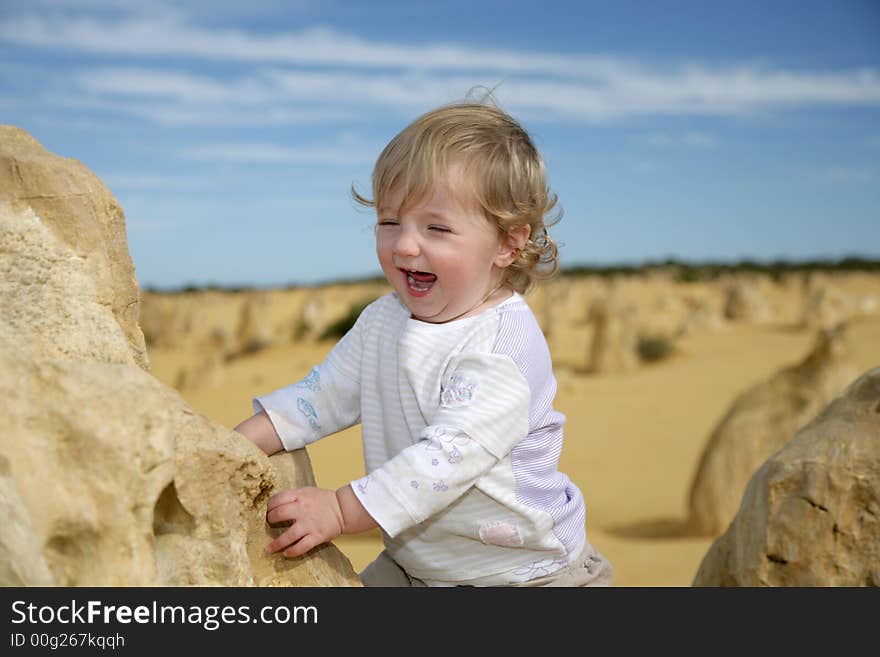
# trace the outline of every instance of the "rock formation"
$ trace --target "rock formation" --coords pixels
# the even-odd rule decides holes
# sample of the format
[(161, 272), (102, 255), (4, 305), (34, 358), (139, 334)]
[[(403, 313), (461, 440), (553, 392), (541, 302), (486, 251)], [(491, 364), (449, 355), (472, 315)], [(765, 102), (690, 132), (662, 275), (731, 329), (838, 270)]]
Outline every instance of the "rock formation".
[(728, 320), (756, 323), (768, 322), (772, 316), (772, 310), (768, 301), (760, 288), (759, 281), (744, 277), (736, 277), (724, 284), (725, 288), (724, 315)]
[(264, 292), (248, 292), (245, 297), (240, 313), (236, 334), (238, 346), (236, 354), (246, 354), (262, 350), (272, 345), (273, 339), (271, 328), (262, 318), (266, 316), (269, 304), (268, 295)]
[(674, 335), (675, 338), (686, 336), (705, 331), (716, 331), (725, 328), (726, 322), (720, 308), (709, 298), (702, 299), (694, 298), (686, 298), (687, 310)]
[(639, 362), (638, 351), (638, 339), (637, 310), (635, 305), (612, 287), (605, 297), (596, 299), (590, 307), (588, 318), (593, 328), (592, 338), (590, 344), (590, 371), (599, 374), (630, 371), (636, 368)]
[(294, 342), (316, 342), (328, 327), (349, 314), (352, 306), (376, 298), (391, 290), (387, 283), (358, 282), (317, 287), (298, 287), (252, 290), (189, 290), (171, 293), (148, 291), (142, 293), (140, 322), (151, 349), (178, 349), (211, 353), (220, 350), (224, 361), (265, 348), (280, 346)]
[(809, 329), (822, 328), (830, 328), (848, 319), (855, 313), (856, 304), (839, 289), (829, 282), (809, 284), (805, 289), (800, 321), (801, 328)]
[(678, 337), (679, 329), (687, 312), (688, 302), (673, 292), (671, 286), (660, 295), (654, 297), (652, 301), (645, 304), (644, 312), (639, 312), (639, 319), (638, 334), (644, 336), (661, 337), (671, 339)]
[(820, 332), (812, 351), (801, 363), (785, 369), (742, 393), (734, 402), (710, 436), (701, 456), (689, 493), (689, 530), (700, 535), (716, 536), (725, 530), (735, 514), (747, 482), (761, 464), (788, 441), (859, 374), (849, 359), (845, 324), (834, 329)]
[(765, 462), (749, 481), (738, 512), (726, 533), (715, 541), (704, 558), (693, 582), (694, 586), (880, 586), (880, 367), (862, 375), (778, 452)]
[[(221, 292), (211, 290), (202, 292), (186, 291), (172, 294), (150, 291), (142, 291), (139, 320), (149, 349), (188, 349), (203, 344), (220, 347), (214, 337), (215, 333), (224, 335), (228, 342), (221, 347), (232, 353), (236, 347), (235, 341), (236, 319), (232, 310), (226, 307), (218, 312), (217, 306), (233, 306), (234, 302)], [(217, 315), (225, 319), (221, 324), (214, 321)]]
[(570, 295), (571, 281), (563, 278), (557, 278), (543, 282), (529, 290), (527, 294), (528, 303), (532, 309), (546, 339), (551, 340), (558, 331), (561, 323), (570, 320), (561, 306)]
[(0, 585), (124, 586), (207, 585), (360, 585), (349, 561), (331, 544), (295, 560), (262, 554), (269, 537), (281, 530), (266, 527), (264, 516), (267, 496), (286, 485), (314, 484), (307, 454), (303, 450), (269, 459), (244, 437), (192, 411), (177, 393), (148, 374), (143, 336), (138, 325), (138, 290), (126, 241), (123, 212), (108, 190), (81, 163), (50, 154), (26, 132), (5, 125), (0, 128), (0, 375), (0, 422), (4, 428), (0, 441)]
[(357, 285), (335, 285), (308, 289), (308, 295), (301, 307), (301, 311), (293, 326), (293, 333), (301, 340), (314, 341), (326, 338), (327, 331), (333, 326), (349, 317), (354, 309), (361, 308), (391, 289), (386, 283), (366, 283)]
[[(41, 228), (67, 247), (62, 257), (76, 259), (82, 280), (75, 283), (80, 286), (87, 279), (93, 281), (97, 304), (109, 308), (122, 331), (130, 353), (128, 360), (144, 367), (149, 366), (142, 332), (138, 326), (138, 286), (127, 244), (123, 211), (110, 192), (90, 170), (78, 161), (59, 157), (47, 151), (27, 132), (10, 126), (0, 126), (0, 201), (9, 206), (30, 208), (39, 216)], [(63, 319), (64, 304), (77, 303), (76, 299), (46, 298), (61, 314), (45, 313), (28, 317), (39, 324), (31, 327), (34, 338), (41, 340), (44, 347), (51, 350), (57, 331), (67, 330), (62, 320), (50, 327), (49, 323)], [(42, 280), (23, 278), (18, 292), (36, 300), (47, 295)], [(37, 250), (30, 256), (35, 268), (41, 266), (48, 272), (48, 261), (38, 265), (36, 261), (51, 258)], [(19, 322), (23, 317), (4, 317), (9, 322)], [(66, 275), (63, 268), (51, 268), (60, 276)], [(102, 355), (94, 352), (95, 359), (102, 360)]]

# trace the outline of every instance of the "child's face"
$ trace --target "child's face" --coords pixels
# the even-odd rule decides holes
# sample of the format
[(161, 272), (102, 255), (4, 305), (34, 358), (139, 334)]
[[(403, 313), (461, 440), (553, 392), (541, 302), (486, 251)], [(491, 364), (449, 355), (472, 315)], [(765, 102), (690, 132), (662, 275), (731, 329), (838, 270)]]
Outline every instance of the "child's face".
[[(391, 193), (377, 213), (377, 254), (385, 276), (416, 319), (428, 322), (439, 323), (474, 314), (483, 309), (482, 301), (501, 281), (504, 267), (509, 264), (511, 248), (502, 240), (494, 223), (487, 219), (474, 199), (461, 194), (461, 200), (452, 195), (446, 182), (438, 182), (420, 203), (399, 213), (402, 193)], [(448, 178), (452, 185), (460, 181), (460, 174), (453, 168)]]

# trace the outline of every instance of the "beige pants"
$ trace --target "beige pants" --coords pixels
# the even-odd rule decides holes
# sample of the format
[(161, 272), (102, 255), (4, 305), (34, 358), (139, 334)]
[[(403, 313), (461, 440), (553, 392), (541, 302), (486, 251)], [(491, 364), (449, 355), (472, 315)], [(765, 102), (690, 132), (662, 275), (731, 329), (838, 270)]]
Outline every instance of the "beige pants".
[[(516, 587), (577, 587), (612, 586), (613, 568), (610, 562), (591, 545), (587, 544), (575, 562), (571, 565), (548, 575), (523, 582), (510, 585)], [(361, 582), (367, 587), (426, 587), (426, 582), (411, 576), (384, 551), (360, 573)]]

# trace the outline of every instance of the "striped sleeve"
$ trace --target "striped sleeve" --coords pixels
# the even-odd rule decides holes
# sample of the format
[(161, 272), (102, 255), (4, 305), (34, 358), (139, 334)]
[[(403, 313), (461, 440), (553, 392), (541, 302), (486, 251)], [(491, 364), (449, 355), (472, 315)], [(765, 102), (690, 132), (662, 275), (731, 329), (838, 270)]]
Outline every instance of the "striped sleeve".
[(370, 309), (369, 306), (361, 315), (355, 324), (335, 346), (320, 365), (315, 366), (305, 378), (252, 400), (253, 409), (255, 413), (265, 410), (286, 450), (290, 451), (301, 448), (322, 438), (354, 425), (360, 421), (360, 367), (364, 319)]

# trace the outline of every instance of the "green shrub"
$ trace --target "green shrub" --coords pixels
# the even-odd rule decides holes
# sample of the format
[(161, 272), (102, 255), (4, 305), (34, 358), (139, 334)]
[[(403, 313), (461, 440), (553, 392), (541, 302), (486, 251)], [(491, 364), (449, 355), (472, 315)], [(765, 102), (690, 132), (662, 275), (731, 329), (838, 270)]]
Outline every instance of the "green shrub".
[(304, 338), (311, 330), (311, 325), (306, 320), (301, 318), (295, 324), (292, 330), (291, 337), (293, 342), (298, 342)]
[(640, 359), (647, 362), (659, 361), (668, 357), (674, 353), (675, 349), (674, 341), (670, 338), (665, 336), (658, 336), (640, 335), (637, 344), (637, 349)]
[(328, 326), (318, 339), (322, 340), (334, 338), (338, 339), (344, 336), (354, 325), (356, 321), (365, 308), (376, 299), (372, 297), (367, 299), (351, 304), (346, 314)]

